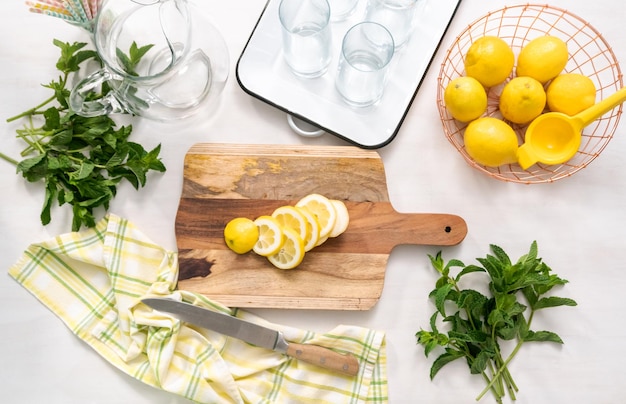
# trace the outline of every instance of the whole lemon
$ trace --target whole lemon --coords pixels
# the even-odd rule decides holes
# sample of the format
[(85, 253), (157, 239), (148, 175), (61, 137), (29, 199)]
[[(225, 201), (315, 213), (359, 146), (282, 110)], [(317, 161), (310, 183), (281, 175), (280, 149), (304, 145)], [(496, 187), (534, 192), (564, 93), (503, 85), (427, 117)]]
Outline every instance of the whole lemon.
[(561, 112), (571, 116), (576, 114), (590, 107), (595, 104), (596, 96), (596, 90), (594, 82), (588, 77), (581, 74), (573, 73), (567, 73), (560, 75), (553, 79), (546, 91), (547, 99), (547, 105), (551, 111)]
[(487, 107), (487, 95), (485, 89), (479, 81), (471, 77), (459, 77), (451, 81), (446, 87), (444, 93), (444, 101), (447, 108), (453, 118), (463, 122), (467, 122), (475, 119), (481, 116), (485, 111)]
[(544, 84), (561, 73), (568, 61), (568, 51), (566, 43), (558, 37), (547, 35), (532, 40), (522, 48), (518, 56), (516, 71), (516, 76), (529, 76)]
[(513, 69), (515, 61), (515, 57), (512, 48), (502, 39), (495, 36), (483, 36), (472, 43), (469, 48), (465, 56), (464, 63), (466, 75), (477, 79), (480, 83), (486, 87), (493, 87), (503, 82), (511, 73)]
[(224, 229), (224, 237), (226, 245), (235, 252), (239, 254), (244, 254), (252, 250), (256, 243), (259, 237), (259, 231), (258, 227), (254, 221), (250, 219), (242, 217), (237, 217), (228, 222)]
[(490, 167), (496, 167), (517, 162), (518, 141), (516, 133), (508, 124), (501, 120), (493, 117), (481, 117), (471, 122), (465, 129), (464, 138), (465, 149), (472, 159), (482, 165)]
[(542, 113), (546, 104), (546, 93), (541, 83), (533, 78), (529, 77), (515, 77), (505, 85), (501, 94), (499, 101), (499, 108), (504, 118), (514, 123), (523, 124), (527, 123), (531, 121)]

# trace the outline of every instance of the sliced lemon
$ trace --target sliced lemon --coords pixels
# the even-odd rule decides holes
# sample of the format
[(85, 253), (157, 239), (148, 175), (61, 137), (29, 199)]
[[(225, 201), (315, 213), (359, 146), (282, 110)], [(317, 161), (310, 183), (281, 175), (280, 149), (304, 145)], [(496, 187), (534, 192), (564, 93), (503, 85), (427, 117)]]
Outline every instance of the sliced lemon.
[(329, 237), (337, 237), (343, 233), (347, 229), (349, 222), (349, 214), (345, 203), (339, 200), (331, 200), (337, 214), (335, 224), (329, 234)]
[(287, 227), (282, 229), (285, 237), (284, 244), (277, 253), (269, 256), (267, 258), (274, 266), (280, 269), (292, 269), (298, 266), (302, 261), (305, 255), (304, 245), (304, 241), (296, 231), (291, 228)]
[(326, 242), (329, 238), (328, 234), (327, 236), (323, 237), (320, 237), (316, 245), (316, 247), (321, 245)]
[(311, 213), (315, 215), (321, 227), (320, 230), (320, 238), (322, 239), (328, 237), (335, 224), (337, 214), (334, 206), (328, 198), (319, 194), (310, 194), (300, 199), (296, 204), (297, 207), (308, 209)]
[(279, 222), (274, 218), (268, 215), (264, 215), (257, 218), (254, 222), (257, 226), (259, 230), (259, 237), (252, 250), (259, 255), (266, 257), (278, 253), (284, 242), (284, 237), (282, 228)]
[(300, 211), (299, 209), (293, 206), (286, 205), (275, 209), (271, 216), (277, 220), (280, 225), (284, 228), (288, 227), (296, 231), (304, 241), (306, 237), (307, 231), (307, 221), (304, 215)]
[(306, 234), (303, 240), (305, 245), (305, 251), (307, 252), (316, 246), (319, 240), (320, 232), (320, 227), (319, 222), (315, 216), (309, 210), (302, 208), (295, 207), (304, 216), (307, 222), (306, 230), (307, 228)]

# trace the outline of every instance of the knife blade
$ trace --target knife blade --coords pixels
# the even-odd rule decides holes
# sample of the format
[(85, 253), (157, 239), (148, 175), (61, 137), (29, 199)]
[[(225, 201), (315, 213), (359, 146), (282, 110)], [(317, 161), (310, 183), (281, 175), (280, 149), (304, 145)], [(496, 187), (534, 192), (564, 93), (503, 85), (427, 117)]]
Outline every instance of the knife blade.
[(281, 332), (228, 315), (216, 312), (187, 303), (165, 298), (146, 298), (141, 301), (155, 310), (171, 314), (183, 321), (232, 337), (242, 340), (255, 346), (276, 351), (310, 364), (351, 376), (358, 374), (359, 366), (357, 358), (352, 355), (345, 355), (317, 345), (295, 343), (286, 341)]

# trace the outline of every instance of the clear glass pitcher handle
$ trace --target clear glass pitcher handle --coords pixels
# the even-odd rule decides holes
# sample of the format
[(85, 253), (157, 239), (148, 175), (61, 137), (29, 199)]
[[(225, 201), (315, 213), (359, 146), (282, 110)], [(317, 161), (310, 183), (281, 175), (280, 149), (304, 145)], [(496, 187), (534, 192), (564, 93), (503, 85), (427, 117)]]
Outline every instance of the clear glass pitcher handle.
[(77, 84), (72, 90), (69, 98), (70, 108), (81, 116), (90, 117), (114, 113), (123, 113), (127, 111), (124, 107), (114, 95), (112, 90), (104, 97), (94, 100), (88, 100), (88, 95), (94, 91), (99, 89), (103, 83), (112, 79), (111, 75), (108, 71), (101, 69), (91, 74)]

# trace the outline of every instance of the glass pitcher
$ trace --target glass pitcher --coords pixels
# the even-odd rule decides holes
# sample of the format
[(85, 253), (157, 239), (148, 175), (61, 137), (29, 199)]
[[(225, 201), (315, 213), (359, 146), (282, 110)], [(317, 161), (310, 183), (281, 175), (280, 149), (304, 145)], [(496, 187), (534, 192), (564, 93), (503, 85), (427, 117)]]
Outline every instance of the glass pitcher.
[[(229, 57), (227, 48), (221, 35), (190, 0), (106, 0), (95, 19), (94, 38), (95, 46), (104, 66), (77, 84), (70, 94), (70, 107), (80, 115), (93, 116), (114, 113), (128, 113), (160, 121), (169, 121), (188, 117), (207, 107), (205, 112), (210, 113), (227, 80), (229, 71)], [(104, 98), (93, 100), (88, 96), (92, 91), (106, 83), (112, 89)]]

